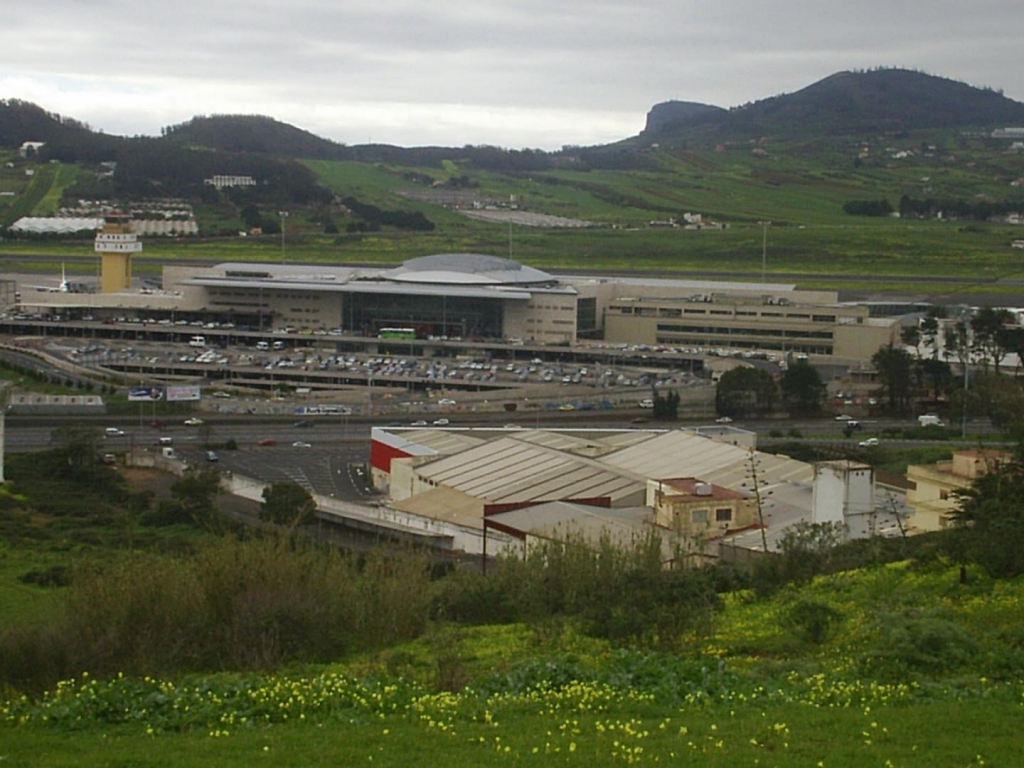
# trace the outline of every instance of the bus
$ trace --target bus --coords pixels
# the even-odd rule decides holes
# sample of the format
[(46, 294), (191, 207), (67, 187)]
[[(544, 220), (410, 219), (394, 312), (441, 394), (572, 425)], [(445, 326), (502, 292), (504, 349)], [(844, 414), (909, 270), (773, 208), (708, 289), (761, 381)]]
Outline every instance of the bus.
[(378, 338), (383, 339), (399, 339), (412, 340), (416, 339), (416, 332), (414, 328), (400, 327), (385, 327), (378, 330)]

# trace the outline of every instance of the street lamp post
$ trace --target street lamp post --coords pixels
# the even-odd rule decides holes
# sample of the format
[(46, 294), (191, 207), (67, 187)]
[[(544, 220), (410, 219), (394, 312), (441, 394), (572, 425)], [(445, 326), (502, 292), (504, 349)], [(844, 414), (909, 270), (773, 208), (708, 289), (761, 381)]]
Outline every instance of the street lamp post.
[(285, 242), (286, 224), (289, 213), (288, 211), (279, 211), (279, 215), (281, 218), (281, 255), (283, 260), (285, 256)]
[(759, 222), (762, 226), (762, 284), (766, 278), (766, 257), (767, 235), (767, 227), (772, 223), (769, 221), (763, 220)]

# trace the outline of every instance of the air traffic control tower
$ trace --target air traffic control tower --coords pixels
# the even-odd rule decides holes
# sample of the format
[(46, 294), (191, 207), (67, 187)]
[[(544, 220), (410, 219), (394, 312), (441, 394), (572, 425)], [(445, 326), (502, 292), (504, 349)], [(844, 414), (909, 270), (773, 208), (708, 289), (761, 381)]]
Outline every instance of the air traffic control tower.
[(131, 285), (132, 273), (132, 257), (134, 253), (141, 252), (142, 246), (131, 229), (130, 216), (117, 212), (110, 212), (105, 215), (103, 229), (97, 234), (94, 247), (101, 260), (101, 293), (111, 293), (129, 289)]

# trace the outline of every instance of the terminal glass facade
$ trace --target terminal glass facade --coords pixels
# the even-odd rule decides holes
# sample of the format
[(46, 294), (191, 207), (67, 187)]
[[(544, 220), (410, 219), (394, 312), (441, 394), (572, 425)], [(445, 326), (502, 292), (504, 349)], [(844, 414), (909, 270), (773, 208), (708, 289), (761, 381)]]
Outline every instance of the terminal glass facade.
[(352, 293), (345, 295), (342, 304), (342, 316), (340, 326), (344, 331), (362, 335), (378, 335), (382, 328), (415, 328), (417, 337), (501, 338), (503, 334), (503, 306), (500, 300), (470, 297), (375, 293)]

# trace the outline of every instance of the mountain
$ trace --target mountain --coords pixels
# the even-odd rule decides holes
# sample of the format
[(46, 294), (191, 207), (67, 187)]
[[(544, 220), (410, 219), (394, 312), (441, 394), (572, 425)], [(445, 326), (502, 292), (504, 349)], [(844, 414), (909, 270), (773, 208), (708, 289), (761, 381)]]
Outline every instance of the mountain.
[(639, 137), (648, 142), (697, 136), (728, 138), (757, 138), (767, 135), (792, 138), (813, 135), (839, 135), (903, 131), (918, 129), (992, 127), (1024, 123), (1024, 105), (990, 89), (978, 88), (953, 80), (906, 69), (878, 69), (870, 71), (839, 72), (793, 93), (776, 96), (728, 110), (689, 111), (680, 119), (664, 120), (651, 117), (671, 113), (673, 102), (656, 105), (648, 115), (648, 125)]
[(49, 145), (51, 152), (56, 148), (64, 149), (73, 146), (79, 149), (81, 155), (96, 159), (107, 159), (124, 140), (120, 138), (93, 131), (88, 125), (72, 118), (49, 112), (32, 103), (15, 99), (0, 99), (0, 147), (16, 148), (26, 141), (41, 141)]
[(728, 111), (720, 107), (693, 102), (681, 101), (670, 101), (657, 104), (648, 112), (644, 132), (648, 133), (656, 133), (677, 128), (703, 120), (723, 119), (728, 115)]
[(252, 115), (216, 115), (212, 116), (197, 116), (186, 122), (163, 129), (162, 134), (165, 139), (181, 144), (233, 152), (260, 153), (290, 157), (300, 157), (325, 159), (338, 158), (346, 154), (345, 145), (321, 138), (309, 132), (266, 116)]

